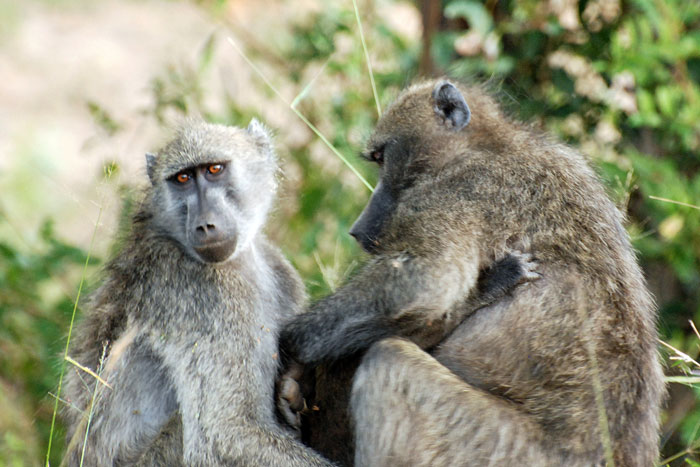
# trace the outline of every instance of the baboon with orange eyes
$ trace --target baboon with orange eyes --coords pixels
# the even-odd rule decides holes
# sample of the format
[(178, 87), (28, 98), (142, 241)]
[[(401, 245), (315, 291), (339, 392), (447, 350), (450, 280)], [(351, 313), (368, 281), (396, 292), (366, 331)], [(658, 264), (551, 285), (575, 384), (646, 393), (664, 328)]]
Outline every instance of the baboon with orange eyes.
[(84, 413), (71, 407), (66, 408), (69, 442), (65, 463), (94, 466), (121, 465), (248, 465), (323, 466), (331, 464), (297, 440), (295, 434), (279, 422), (275, 414), (274, 387), (279, 365), (277, 337), (281, 324), (303, 309), (305, 294), (302, 281), (278, 249), (269, 243), (261, 231), (276, 190), (277, 164), (269, 132), (255, 120), (246, 129), (196, 122), (187, 123), (156, 156), (146, 156), (150, 183), (121, 252), (107, 264), (104, 284), (95, 292), (84, 320), (74, 335), (71, 357), (95, 371), (105, 348), (102, 378), (110, 387), (97, 382), (91, 375), (69, 372), (64, 395)]

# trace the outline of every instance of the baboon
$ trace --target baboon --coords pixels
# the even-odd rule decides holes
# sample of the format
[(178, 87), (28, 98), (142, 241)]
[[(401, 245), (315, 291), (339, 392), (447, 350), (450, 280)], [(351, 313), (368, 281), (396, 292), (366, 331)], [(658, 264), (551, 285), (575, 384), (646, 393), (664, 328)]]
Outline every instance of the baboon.
[[(656, 310), (617, 210), (583, 155), (506, 116), (484, 89), (439, 80), (420, 83), (406, 89), (381, 117), (363, 155), (380, 166), (380, 183), (350, 232), (372, 256), (363, 269), (347, 283), (294, 319), (280, 333), (280, 346), (286, 355), (304, 364), (341, 364), (359, 353), (362, 359), (352, 382), (350, 413), (355, 432), (355, 464), (440, 466), (473, 465), (583, 466), (587, 465), (650, 466), (657, 458), (659, 408), (664, 389), (663, 376), (656, 352)], [(474, 312), (463, 304), (477, 282), (478, 271), (512, 249), (527, 251), (535, 257), (541, 278), (515, 288), (512, 293)]]
[(151, 184), (133, 219), (133, 225), (120, 253), (106, 265), (106, 280), (94, 294), (84, 320), (73, 337), (72, 358), (99, 373), (109, 387), (75, 368), (67, 376), (65, 396), (73, 406), (66, 409), (69, 445), (64, 463), (77, 466), (83, 454), (83, 440), (87, 438), (83, 465), (252, 465), (319, 466), (331, 464), (300, 442), (275, 417), (274, 387), (279, 365), (277, 338), (281, 324), (303, 308), (306, 293), (299, 277), (277, 248), (269, 243), (261, 231), (275, 194), (277, 166), (270, 136), (262, 125), (254, 120), (244, 129), (192, 121), (182, 127), (175, 138), (156, 155), (147, 155), (147, 169)]
[[(302, 408), (306, 402), (302, 398), (303, 393), (314, 410), (304, 410), (303, 415), (294, 420), (296, 426), (300, 426), (303, 441), (329, 459), (341, 465), (352, 465), (354, 457), (354, 440), (348, 409), (352, 379), (362, 355), (358, 355), (338, 359), (314, 368), (309, 367), (304, 370), (303, 366), (295, 365), (288, 373), (288, 378), (299, 380), (304, 389), (295, 386), (284, 395), (293, 398), (295, 407)], [(529, 254), (523, 254), (517, 251), (511, 251), (504, 257), (480, 271), (476, 287), (463, 304), (464, 314), (469, 314), (504, 297), (521, 284), (536, 280), (540, 277), (536, 270), (537, 264)], [(278, 398), (284, 400), (280, 394)]]

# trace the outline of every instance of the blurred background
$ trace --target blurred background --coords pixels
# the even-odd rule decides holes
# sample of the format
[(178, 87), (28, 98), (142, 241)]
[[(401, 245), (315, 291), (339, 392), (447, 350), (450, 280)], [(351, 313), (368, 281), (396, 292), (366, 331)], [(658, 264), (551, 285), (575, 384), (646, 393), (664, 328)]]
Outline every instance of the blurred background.
[[(245, 126), (255, 116), (274, 128), (282, 167), (280, 199), (266, 230), (302, 274), (312, 298), (330, 292), (356, 267), (363, 257), (347, 232), (370, 192), (288, 105), (298, 97), (296, 108), (373, 184), (373, 170), (356, 157), (378, 116), (352, 0), (204, 0), (200, 1), (134, 0), (0, 0), (0, 466), (59, 464), (65, 435), (57, 419), (47, 457), (57, 387), (73, 309), (100, 280), (100, 268), (118, 246), (115, 235), (124, 227), (145, 177), (144, 152), (159, 149), (183, 115), (198, 115), (213, 121)], [(356, 0), (381, 106), (385, 107), (403, 86), (420, 76), (447, 74), (453, 78), (488, 82), (510, 113), (569, 142), (593, 160), (612, 197), (629, 216), (628, 228), (660, 310), (660, 350), (669, 380), (669, 396), (663, 418), (662, 447), (664, 463), (700, 466), (700, 391), (699, 336), (690, 322), (700, 323), (700, 5), (696, 0), (432, 0)], [(278, 95), (228, 41), (229, 37), (276, 89)]]

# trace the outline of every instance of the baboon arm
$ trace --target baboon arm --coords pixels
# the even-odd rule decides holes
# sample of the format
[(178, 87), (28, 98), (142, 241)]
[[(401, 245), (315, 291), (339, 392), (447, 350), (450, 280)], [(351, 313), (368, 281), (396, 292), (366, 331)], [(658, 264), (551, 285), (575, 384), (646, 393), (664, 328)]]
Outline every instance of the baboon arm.
[(404, 465), (427, 466), (476, 465), (480, 466), (521, 465), (543, 466), (556, 465), (577, 465), (553, 453), (544, 451), (542, 429), (511, 403), (475, 388), (458, 378), (428, 354), (412, 343), (401, 339), (389, 338), (374, 344), (364, 357), (354, 379), (351, 401), (351, 412), (356, 430), (356, 466)]
[(477, 261), (463, 261), (455, 258), (475, 258), (475, 255), (466, 254), (450, 256), (448, 252), (442, 252), (439, 258), (414, 257), (407, 254), (400, 254), (378, 257), (369, 262), (357, 276), (334, 293), (315, 304), (310, 311), (296, 317), (285, 327), (280, 336), (280, 348), (292, 357), (306, 364), (345, 357), (368, 347), (379, 339), (393, 335), (408, 337), (423, 348), (435, 345), (464, 319), (467, 309), (455, 305), (463, 302), (475, 285), (478, 274)]
[[(127, 463), (136, 461), (176, 411), (177, 405), (170, 379), (160, 359), (142, 340), (127, 331), (113, 346), (101, 376), (112, 388), (106, 386), (87, 374), (80, 375), (87, 384), (85, 390), (89, 391), (88, 404), (81, 419), (76, 423), (63, 464), (79, 466), (85, 444), (83, 465), (111, 465), (122, 462)], [(94, 403), (91, 409), (91, 399)], [(130, 342), (123, 342), (128, 338)]]

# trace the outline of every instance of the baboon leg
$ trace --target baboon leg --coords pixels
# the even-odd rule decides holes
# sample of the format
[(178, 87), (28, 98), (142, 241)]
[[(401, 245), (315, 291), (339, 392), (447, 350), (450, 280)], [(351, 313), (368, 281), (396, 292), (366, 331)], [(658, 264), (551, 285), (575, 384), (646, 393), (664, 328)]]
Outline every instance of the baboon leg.
[[(120, 465), (134, 463), (144, 451), (157, 437), (162, 428), (176, 412), (177, 408), (176, 396), (169, 377), (162, 365), (162, 360), (147, 346), (140, 343), (135, 343), (128, 346), (121, 356), (111, 355), (116, 361), (108, 361), (107, 366), (115, 365), (103, 375), (111, 385), (111, 388), (98, 384), (95, 394), (95, 407), (91, 410), (87, 407), (83, 416), (73, 428), (74, 433), (68, 445), (64, 465), (77, 466), (83, 457), (82, 465)], [(87, 445), (84, 455), (81, 448), (87, 435)], [(88, 418), (92, 412), (92, 416), (88, 427)], [(92, 384), (98, 383), (87, 380)]]
[(183, 461), (183, 457), (182, 424), (180, 414), (176, 413), (164, 427), (151, 445), (139, 459), (135, 465), (139, 467), (173, 467), (185, 465)]
[(357, 372), (353, 383), (351, 409), (356, 435), (355, 466), (443, 466), (464, 465), (493, 466), (525, 465), (530, 466), (563, 465), (564, 460), (542, 450), (543, 434), (541, 428), (507, 401), (488, 394), (469, 385), (454, 375), (431, 356), (409, 341), (396, 338), (387, 338), (373, 345), (366, 354)]

